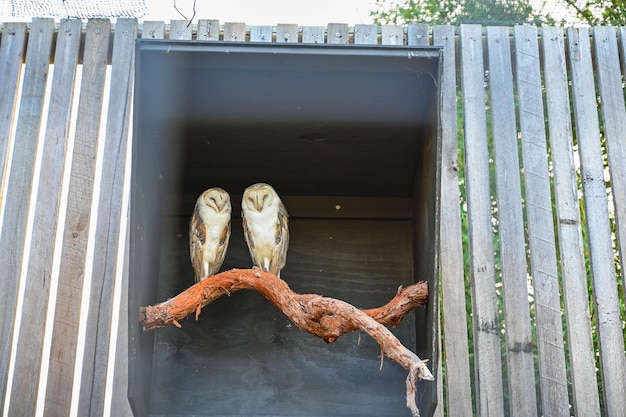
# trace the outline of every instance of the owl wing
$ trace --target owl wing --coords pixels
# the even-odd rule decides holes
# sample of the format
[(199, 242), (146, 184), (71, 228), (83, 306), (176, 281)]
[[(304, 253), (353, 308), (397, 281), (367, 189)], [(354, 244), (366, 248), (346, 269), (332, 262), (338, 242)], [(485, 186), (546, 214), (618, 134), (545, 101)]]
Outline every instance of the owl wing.
[(277, 221), (275, 227), (275, 245), (273, 257), (273, 264), (271, 269), (274, 274), (280, 276), (280, 270), (285, 267), (286, 261), (287, 251), (289, 244), (288, 215), (286, 208), (281, 202), (279, 205), (279, 209)]
[(242, 219), (242, 224), (244, 232), (244, 237), (249, 250), (250, 255), (253, 261), (254, 265), (260, 267), (260, 263), (258, 266), (257, 263), (258, 263), (255, 256), (255, 248), (254, 237), (248, 225), (244, 212), (242, 211), (241, 217)]
[(204, 277), (203, 266), (203, 250), (206, 243), (206, 228), (196, 207), (190, 220), (189, 238), (190, 244), (190, 256), (195, 275), (196, 282), (198, 282)]
[(216, 255), (215, 262), (210, 263), (210, 275), (217, 273), (223, 262), (225, 257), (226, 251), (228, 245), (231, 232), (231, 224), (229, 220), (228, 222), (222, 230), (218, 244), (218, 247), (216, 251)]

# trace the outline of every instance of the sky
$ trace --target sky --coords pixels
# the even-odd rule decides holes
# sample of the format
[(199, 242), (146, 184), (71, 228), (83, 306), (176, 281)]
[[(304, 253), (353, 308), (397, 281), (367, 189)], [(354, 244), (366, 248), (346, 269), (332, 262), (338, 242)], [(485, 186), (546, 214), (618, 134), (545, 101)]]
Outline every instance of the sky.
[[(196, 0), (196, 15), (194, 22), (199, 18), (204, 19), (218, 19), (220, 23), (229, 22), (242, 22), (248, 25), (275, 25), (281, 23), (294, 23), (299, 25), (318, 26), (324, 26), (330, 23), (346, 23), (350, 25), (373, 22), (368, 13), (374, 9), (375, 0), (318, 0), (312, 1), (290, 0)], [(173, 8), (174, 0), (145, 0), (150, 14), (143, 17), (143, 20), (163, 20), (182, 19), (181, 15)], [(189, 19), (193, 13), (193, 0), (175, 0), (177, 8)]]

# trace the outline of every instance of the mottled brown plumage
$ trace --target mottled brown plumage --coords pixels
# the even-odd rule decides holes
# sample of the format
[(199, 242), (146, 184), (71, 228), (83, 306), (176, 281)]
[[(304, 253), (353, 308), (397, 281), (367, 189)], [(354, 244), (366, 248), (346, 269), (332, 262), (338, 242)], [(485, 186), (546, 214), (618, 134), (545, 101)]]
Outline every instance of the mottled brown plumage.
[(244, 192), (242, 200), (242, 216), (244, 235), (254, 266), (279, 276), (281, 269), (285, 266), (287, 251), (289, 243), (288, 214), (280, 198), (276, 192), (270, 185), (263, 183), (257, 183), (247, 188)]
[(196, 283), (208, 277), (217, 273), (223, 262), (230, 237), (231, 225), (230, 227), (231, 207), (230, 197), (227, 192), (220, 188), (211, 188), (202, 193), (197, 201), (190, 221), (189, 232), (190, 252), (191, 262), (194, 270)]

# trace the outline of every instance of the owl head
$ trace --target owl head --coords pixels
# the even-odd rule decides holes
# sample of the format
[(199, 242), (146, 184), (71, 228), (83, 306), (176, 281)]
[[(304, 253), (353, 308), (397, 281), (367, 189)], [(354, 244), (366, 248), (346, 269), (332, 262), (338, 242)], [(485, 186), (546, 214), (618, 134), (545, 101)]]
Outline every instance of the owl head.
[(217, 187), (215, 188), (211, 188), (202, 193), (197, 202), (218, 214), (231, 214), (231, 206), (230, 197), (228, 193), (221, 188)]
[(263, 183), (256, 183), (245, 189), (242, 200), (242, 207), (247, 210), (259, 212), (263, 211), (263, 209), (280, 203), (281, 201), (277, 193), (269, 184)]

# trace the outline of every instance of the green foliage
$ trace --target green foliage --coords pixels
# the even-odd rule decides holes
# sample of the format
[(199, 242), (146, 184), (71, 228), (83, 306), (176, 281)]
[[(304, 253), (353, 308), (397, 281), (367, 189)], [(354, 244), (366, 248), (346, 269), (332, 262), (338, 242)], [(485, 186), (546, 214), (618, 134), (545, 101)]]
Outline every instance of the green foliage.
[(533, 10), (530, 0), (402, 0), (398, 1), (376, 0), (376, 10), (369, 12), (376, 24), (405, 24), (409, 22), (416, 21), (433, 24), (444, 24), (483, 23), (488, 22), (492, 25), (503, 24), (512, 24), (528, 22), (534, 20)]
[(582, 4), (575, 0), (566, 0), (567, 4), (576, 11), (576, 15), (582, 20), (592, 25), (609, 24), (618, 26), (626, 24), (626, 0), (588, 0)]

